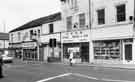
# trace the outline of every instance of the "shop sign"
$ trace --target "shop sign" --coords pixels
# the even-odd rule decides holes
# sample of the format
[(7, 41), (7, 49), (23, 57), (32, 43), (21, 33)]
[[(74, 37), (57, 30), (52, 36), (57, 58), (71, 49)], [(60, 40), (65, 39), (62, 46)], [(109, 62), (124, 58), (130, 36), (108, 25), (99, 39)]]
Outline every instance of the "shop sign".
[(21, 48), (23, 46), (20, 44), (14, 44), (12, 45), (11, 46), (11, 47), (16, 48)]
[(58, 34), (52, 34), (40, 36), (40, 39), (42, 43), (49, 43), (49, 40), (53, 38), (57, 39), (55, 40), (59, 42), (60, 42), (60, 33), (56, 33)]
[(90, 35), (90, 31), (88, 30), (81, 30), (83, 31), (78, 31), (68, 32), (62, 33), (61, 37), (62, 41), (62, 43), (67, 43), (80, 42), (88, 42), (90, 38), (89, 39)]
[(29, 48), (33, 47), (36, 47), (36, 42), (31, 42), (29, 43), (24, 43), (23, 42), (22, 47), (31, 47)]

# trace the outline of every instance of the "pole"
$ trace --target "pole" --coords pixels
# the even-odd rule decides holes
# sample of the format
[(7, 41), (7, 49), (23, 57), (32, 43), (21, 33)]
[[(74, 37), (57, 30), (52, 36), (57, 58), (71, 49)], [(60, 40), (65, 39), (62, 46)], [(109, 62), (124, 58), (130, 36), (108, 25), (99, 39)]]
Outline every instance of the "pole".
[[(4, 19), (3, 21), (3, 30), (5, 34), (6, 32), (6, 25)], [(3, 45), (5, 51), (5, 39), (4, 41), (4, 47)]]
[(92, 37), (92, 23), (91, 10), (91, 0), (87, 0), (89, 1), (89, 27), (90, 31), (89, 44), (89, 63), (92, 63), (94, 58), (93, 52), (93, 48)]
[(62, 39), (61, 34), (60, 32), (60, 40), (61, 44), (60, 42), (61, 46), (61, 62), (63, 63), (64, 62), (63, 59), (63, 45), (61, 37)]

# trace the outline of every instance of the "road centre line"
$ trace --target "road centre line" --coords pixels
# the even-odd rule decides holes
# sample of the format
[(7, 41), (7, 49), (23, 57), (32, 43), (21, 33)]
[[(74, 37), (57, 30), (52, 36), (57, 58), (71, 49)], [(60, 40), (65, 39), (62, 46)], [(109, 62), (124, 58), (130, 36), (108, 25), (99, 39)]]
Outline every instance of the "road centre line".
[(67, 73), (63, 74), (51, 77), (41, 80), (35, 82), (44, 82), (58, 78), (71, 75), (73, 73)]

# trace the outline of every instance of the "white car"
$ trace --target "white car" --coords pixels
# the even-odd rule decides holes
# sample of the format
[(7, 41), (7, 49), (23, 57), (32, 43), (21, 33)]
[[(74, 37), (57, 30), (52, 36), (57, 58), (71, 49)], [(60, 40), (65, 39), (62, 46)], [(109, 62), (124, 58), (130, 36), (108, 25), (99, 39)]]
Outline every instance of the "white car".
[(13, 61), (13, 57), (11, 57), (7, 55), (2, 55), (3, 62), (6, 63), (12, 63)]

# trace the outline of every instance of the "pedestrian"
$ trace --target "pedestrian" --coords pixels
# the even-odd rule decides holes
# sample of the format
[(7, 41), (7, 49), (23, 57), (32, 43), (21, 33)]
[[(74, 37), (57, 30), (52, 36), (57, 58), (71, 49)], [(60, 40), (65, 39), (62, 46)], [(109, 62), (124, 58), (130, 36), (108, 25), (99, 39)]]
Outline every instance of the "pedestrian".
[(3, 78), (3, 60), (1, 55), (0, 58), (0, 78)]
[(69, 58), (70, 66), (74, 65), (73, 64), (73, 52), (71, 50)]

